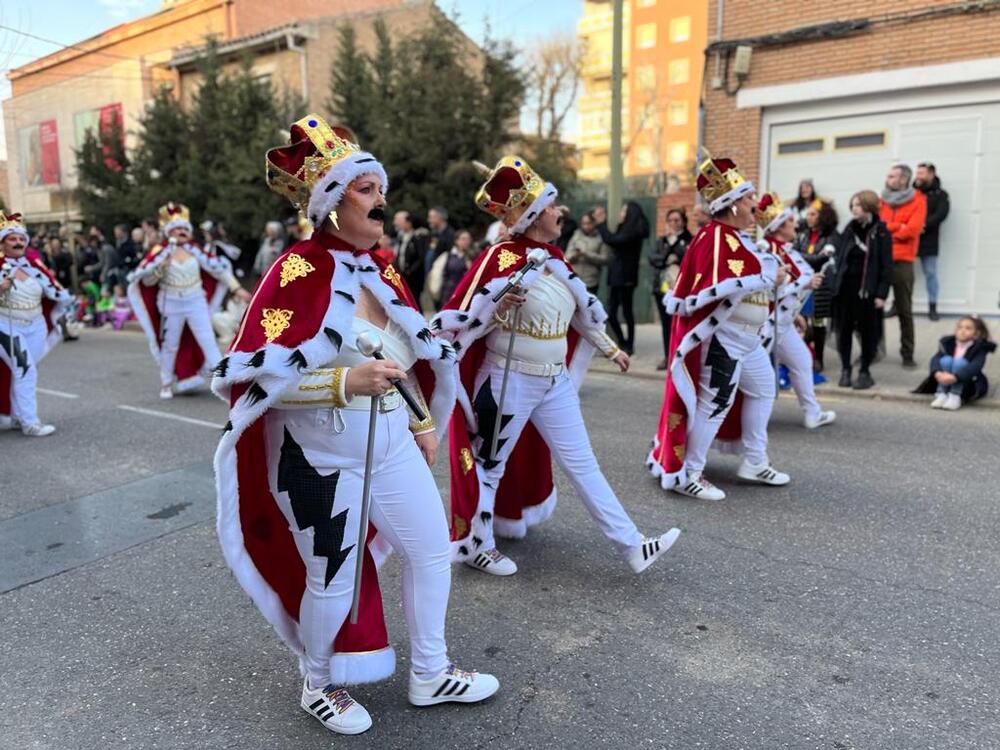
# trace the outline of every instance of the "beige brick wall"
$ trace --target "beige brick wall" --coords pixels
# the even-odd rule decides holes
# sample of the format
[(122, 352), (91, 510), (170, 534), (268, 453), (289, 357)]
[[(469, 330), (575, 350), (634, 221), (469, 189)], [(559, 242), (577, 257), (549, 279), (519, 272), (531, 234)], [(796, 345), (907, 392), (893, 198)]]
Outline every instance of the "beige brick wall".
[[(997, 56), (1000, 52), (1000, 11), (947, 16), (890, 25), (878, 24), (867, 30), (833, 39), (755, 48), (745, 88), (757, 87), (877, 71)], [(726, 1), (722, 39), (728, 40), (774, 33), (808, 25), (862, 18), (876, 19), (904, 11), (911, 12), (954, 4), (954, 0), (885, 0), (876, 4), (859, 0), (841, 0), (835, 4), (794, 1), (760, 3)], [(706, 61), (704, 143), (714, 154), (732, 157), (752, 180), (757, 178), (761, 132), (761, 112), (760, 108), (736, 109), (736, 97), (710, 87), (715, 73), (715, 55)], [(709, 0), (709, 42), (715, 41), (718, 0)], [(730, 75), (730, 90), (737, 84)]]

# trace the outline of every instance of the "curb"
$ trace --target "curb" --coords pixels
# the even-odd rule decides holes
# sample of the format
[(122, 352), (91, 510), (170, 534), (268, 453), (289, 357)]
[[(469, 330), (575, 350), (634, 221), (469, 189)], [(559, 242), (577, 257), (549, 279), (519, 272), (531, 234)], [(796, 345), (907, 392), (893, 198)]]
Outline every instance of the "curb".
[[(877, 387), (863, 391), (846, 388), (840, 388), (834, 385), (821, 385), (814, 388), (818, 397), (826, 396), (839, 398), (844, 397), (862, 400), (872, 400), (922, 404), (929, 403), (930, 395), (920, 394), (914, 394), (907, 391), (889, 391), (881, 390)], [(628, 376), (662, 383), (666, 376), (661, 372), (635, 369), (629, 371)], [(1000, 399), (989, 396), (975, 403), (977, 409), (988, 409), (1000, 411)], [(607, 367), (602, 362), (590, 368), (587, 374), (615, 375), (619, 374), (616, 368)], [(791, 393), (790, 389), (782, 393)]]

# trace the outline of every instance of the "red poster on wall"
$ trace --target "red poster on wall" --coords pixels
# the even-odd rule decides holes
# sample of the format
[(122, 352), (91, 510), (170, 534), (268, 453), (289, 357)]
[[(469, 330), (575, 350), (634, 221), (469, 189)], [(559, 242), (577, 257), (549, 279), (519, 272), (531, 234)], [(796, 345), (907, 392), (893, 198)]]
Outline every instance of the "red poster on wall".
[[(102, 141), (110, 141), (115, 135), (117, 129), (117, 135), (122, 147), (124, 147), (125, 139), (123, 109), (121, 102), (104, 106), (99, 109), (99, 130)], [(113, 157), (111, 150), (108, 146), (104, 146), (105, 166), (114, 171), (120, 171), (122, 167)]]
[(46, 185), (59, 184), (60, 180), (60, 168), (57, 124), (55, 120), (50, 120), (39, 123), (39, 146), (41, 166), (41, 182)]

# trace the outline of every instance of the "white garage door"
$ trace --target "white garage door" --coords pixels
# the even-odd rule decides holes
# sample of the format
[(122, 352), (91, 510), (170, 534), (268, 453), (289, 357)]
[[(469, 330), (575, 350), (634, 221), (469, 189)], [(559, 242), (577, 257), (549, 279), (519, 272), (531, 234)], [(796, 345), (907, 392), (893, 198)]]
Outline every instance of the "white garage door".
[[(868, 188), (880, 194), (888, 168), (897, 160), (914, 166), (923, 160), (934, 163), (945, 190), (950, 194), (951, 212), (941, 228), (939, 270), (941, 285), (939, 307), (946, 312), (996, 313), (1000, 286), (1000, 128), (1000, 102), (995, 103), (868, 113), (861, 115), (796, 121), (794, 108), (783, 109), (778, 122), (765, 120), (767, 153), (766, 182), (784, 198), (793, 199), (800, 179), (812, 177), (819, 195), (833, 200), (843, 227), (850, 218), (848, 200), (856, 191)], [(917, 310), (926, 309), (926, 290), (918, 262), (914, 304)]]

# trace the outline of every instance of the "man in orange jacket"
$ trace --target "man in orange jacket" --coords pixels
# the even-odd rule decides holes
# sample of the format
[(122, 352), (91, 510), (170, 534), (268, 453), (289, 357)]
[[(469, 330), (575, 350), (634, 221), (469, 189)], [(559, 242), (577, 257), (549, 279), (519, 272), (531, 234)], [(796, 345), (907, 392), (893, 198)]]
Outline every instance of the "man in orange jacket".
[(900, 351), (903, 367), (910, 369), (917, 367), (914, 357), (914, 327), (912, 311), (912, 296), (914, 281), (914, 262), (917, 255), (919, 240), (925, 226), (927, 209), (926, 198), (922, 192), (915, 190), (911, 184), (912, 169), (904, 163), (892, 166), (887, 176), (880, 209), (880, 218), (886, 225), (892, 237), (894, 309), (899, 318), (901, 335)]

